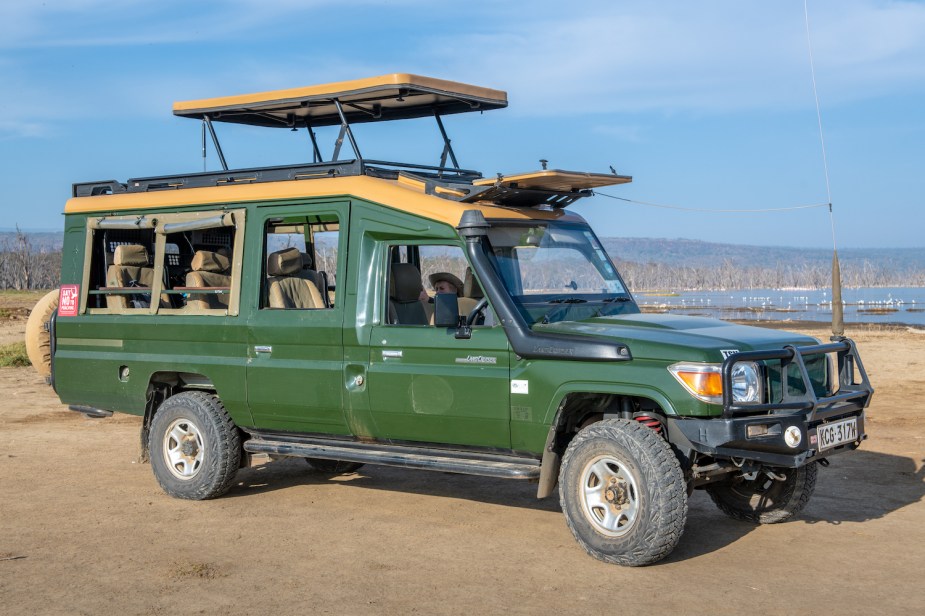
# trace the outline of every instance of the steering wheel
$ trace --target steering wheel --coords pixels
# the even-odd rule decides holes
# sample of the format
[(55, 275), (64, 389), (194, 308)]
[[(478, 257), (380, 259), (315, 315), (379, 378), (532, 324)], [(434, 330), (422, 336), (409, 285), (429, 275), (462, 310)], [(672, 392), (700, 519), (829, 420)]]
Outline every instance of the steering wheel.
[(466, 321), (466, 326), (472, 326), (479, 317), (486, 307), (488, 302), (487, 298), (483, 297), (474, 307), (467, 316)]

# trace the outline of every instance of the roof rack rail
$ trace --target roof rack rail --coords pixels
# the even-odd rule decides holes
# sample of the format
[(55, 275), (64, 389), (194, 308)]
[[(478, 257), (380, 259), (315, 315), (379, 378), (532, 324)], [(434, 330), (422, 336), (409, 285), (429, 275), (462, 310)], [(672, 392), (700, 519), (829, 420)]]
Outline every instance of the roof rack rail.
[(332, 163), (291, 165), (268, 167), (239, 169), (226, 171), (208, 172), (129, 179), (124, 185), (114, 180), (73, 184), (73, 196), (78, 197), (129, 192), (146, 192), (229, 185), (258, 183), (354, 175), (361, 175), (362, 167), (357, 160)]
[(441, 183), (455, 181), (468, 184), (482, 177), (478, 171), (446, 167), (442, 167), (385, 161), (372, 161), (347, 160), (343, 161), (238, 169), (225, 171), (203, 172), (129, 179), (126, 183), (111, 180), (73, 184), (72, 193), (74, 197), (82, 197), (124, 193), (131, 193), (244, 184), (364, 175), (394, 179), (406, 169), (413, 169), (418, 176)]
[(121, 193), (127, 192), (127, 186), (124, 184), (115, 180), (107, 180), (103, 181), (76, 183), (72, 184), (72, 197), (94, 196)]

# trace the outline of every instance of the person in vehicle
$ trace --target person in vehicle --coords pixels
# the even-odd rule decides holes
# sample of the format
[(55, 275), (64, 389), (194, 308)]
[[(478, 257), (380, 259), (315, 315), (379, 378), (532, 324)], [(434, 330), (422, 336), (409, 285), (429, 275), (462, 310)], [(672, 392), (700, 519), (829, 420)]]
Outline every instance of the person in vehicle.
[(451, 273), (445, 272), (439, 272), (429, 275), (429, 282), (436, 293), (455, 293), (458, 297), (462, 297), (464, 285), (460, 279)]

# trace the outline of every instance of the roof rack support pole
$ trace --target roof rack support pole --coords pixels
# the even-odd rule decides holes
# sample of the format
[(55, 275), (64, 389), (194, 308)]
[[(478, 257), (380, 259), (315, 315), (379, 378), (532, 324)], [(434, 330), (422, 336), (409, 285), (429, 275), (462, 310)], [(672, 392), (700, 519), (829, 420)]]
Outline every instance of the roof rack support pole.
[(359, 150), (350, 127), (344, 114), (342, 106), (339, 100), (335, 98), (333, 101), (341, 121), (342, 128), (342, 132), (345, 132), (349, 140), (357, 159), (362, 167), (363, 163), (362, 155)]
[(208, 115), (204, 115), (203, 119), (210, 133), (212, 141), (221, 164), (224, 171), (228, 171), (228, 166), (222, 151), (216, 134), (214, 128)]
[(438, 125), (441, 134), (444, 140), (444, 149), (441, 158), (440, 166), (445, 167), (446, 157), (448, 153), (455, 169), (459, 169), (459, 165), (447, 134), (438, 111), (434, 108), (434, 116)]
[(332, 157), (332, 161), (338, 161), (341, 148), (344, 138), (346, 132), (346, 128), (343, 124), (340, 128), (339, 134), (335, 142), (335, 146)]
[(201, 152), (203, 168), (203, 172), (207, 172), (207, 154), (206, 131), (206, 125), (204, 119), (201, 128)]
[(313, 151), (313, 162), (318, 163), (323, 162), (322, 157), (313, 128), (310, 122), (306, 121), (306, 127), (307, 131), (312, 143)]

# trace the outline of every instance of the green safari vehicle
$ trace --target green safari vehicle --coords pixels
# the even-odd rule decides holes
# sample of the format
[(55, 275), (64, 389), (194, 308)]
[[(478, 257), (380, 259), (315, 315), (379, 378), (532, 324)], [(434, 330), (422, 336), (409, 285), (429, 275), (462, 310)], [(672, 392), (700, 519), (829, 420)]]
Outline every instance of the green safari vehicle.
[[(813, 493), (819, 464), (860, 445), (872, 390), (853, 342), (841, 336), (824, 345), (811, 337), (702, 318), (642, 313), (593, 231), (569, 206), (599, 187), (630, 182), (629, 176), (552, 170), (486, 178), (459, 165), (442, 120), (450, 114), (504, 108), (508, 97), (501, 91), (407, 74), (394, 74), (369, 79), (174, 104), (174, 114), (201, 122), (203, 153), (209, 136), (222, 167), (220, 171), (75, 184), (66, 208), (61, 285), (48, 327), (50, 381), (63, 404), (98, 417), (121, 411), (143, 417), (140, 446), (162, 488), (175, 498), (206, 499), (223, 495), (252, 454), (303, 457), (318, 473), (346, 473), (373, 464), (534, 481), (539, 499), (558, 493), (567, 524), (585, 551), (606, 562), (635, 566), (659, 562), (674, 549), (683, 533), (691, 491), (705, 488), (720, 510), (734, 518), (760, 523), (782, 522), (801, 512)], [(229, 170), (214, 127), (222, 122), (300, 132), (313, 161), (294, 165)], [(437, 165), (410, 164), (363, 158), (354, 131), (361, 123), (434, 117), (442, 143)], [(336, 134), (332, 156), (322, 156), (318, 129)], [(450, 292), (432, 293), (440, 281), (449, 282)]]

